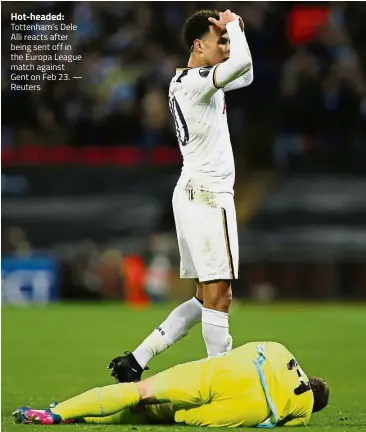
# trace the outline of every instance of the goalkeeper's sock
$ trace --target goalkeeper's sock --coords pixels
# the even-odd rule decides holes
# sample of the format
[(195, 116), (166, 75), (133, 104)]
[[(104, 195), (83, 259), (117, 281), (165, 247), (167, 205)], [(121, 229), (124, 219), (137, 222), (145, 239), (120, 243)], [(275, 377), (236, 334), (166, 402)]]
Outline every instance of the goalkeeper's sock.
[(55, 408), (51, 408), (51, 412), (60, 416), (64, 421), (70, 419), (92, 416), (106, 416), (111, 415), (126, 408), (133, 407), (137, 405), (140, 399), (139, 393), (135, 383), (124, 383), (111, 385), (99, 388), (95, 388), (58, 404)]
[(232, 338), (229, 333), (229, 314), (225, 312), (204, 308), (202, 310), (202, 331), (206, 346), (208, 356), (210, 357), (230, 351), (232, 348)]
[(187, 334), (190, 329), (201, 320), (202, 312), (202, 303), (195, 297), (194, 297), (175, 308), (169, 315), (166, 320), (153, 331), (141, 344), (133, 353), (134, 357), (143, 369), (154, 356), (160, 353)]

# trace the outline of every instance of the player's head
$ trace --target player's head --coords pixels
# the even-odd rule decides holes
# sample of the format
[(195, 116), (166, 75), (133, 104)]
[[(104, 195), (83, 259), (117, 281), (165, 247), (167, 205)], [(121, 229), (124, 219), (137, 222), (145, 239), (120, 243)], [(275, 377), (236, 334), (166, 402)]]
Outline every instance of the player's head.
[(314, 397), (313, 412), (317, 412), (321, 410), (327, 406), (329, 398), (329, 387), (326, 382), (322, 379), (318, 377), (309, 377), (311, 388), (313, 392)]
[(209, 22), (207, 18), (212, 17), (219, 20), (219, 12), (215, 10), (200, 10), (187, 19), (183, 28), (183, 37), (186, 47), (197, 57), (198, 57), (203, 66), (211, 66), (223, 62), (229, 57), (230, 51), (230, 47), (228, 35)]

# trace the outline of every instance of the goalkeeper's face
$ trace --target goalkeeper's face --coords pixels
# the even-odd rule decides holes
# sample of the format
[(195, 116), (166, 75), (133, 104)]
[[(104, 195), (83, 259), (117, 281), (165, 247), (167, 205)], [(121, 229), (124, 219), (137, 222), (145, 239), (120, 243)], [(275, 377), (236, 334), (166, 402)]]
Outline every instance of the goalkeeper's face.
[(210, 26), (210, 31), (202, 38), (201, 43), (202, 54), (204, 61), (205, 65), (209, 66), (213, 66), (217, 64), (225, 61), (229, 58), (230, 54), (230, 45), (229, 38), (227, 32), (223, 33), (213, 26)]

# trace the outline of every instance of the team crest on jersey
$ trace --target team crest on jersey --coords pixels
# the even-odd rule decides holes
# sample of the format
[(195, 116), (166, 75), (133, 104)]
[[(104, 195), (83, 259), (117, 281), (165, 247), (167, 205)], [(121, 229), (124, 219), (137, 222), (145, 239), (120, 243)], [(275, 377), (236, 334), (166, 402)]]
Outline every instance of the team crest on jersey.
[(205, 66), (207, 67), (203, 67), (199, 69), (199, 73), (201, 77), (205, 78), (209, 75), (210, 71), (212, 68), (212, 66)]

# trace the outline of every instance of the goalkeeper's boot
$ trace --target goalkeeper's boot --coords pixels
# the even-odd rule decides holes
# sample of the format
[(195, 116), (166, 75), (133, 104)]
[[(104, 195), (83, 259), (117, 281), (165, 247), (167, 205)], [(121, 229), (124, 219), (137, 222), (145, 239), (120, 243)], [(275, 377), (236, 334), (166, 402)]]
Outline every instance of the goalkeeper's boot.
[(140, 381), (143, 371), (150, 369), (146, 367), (143, 369), (139, 364), (131, 352), (126, 351), (124, 356), (120, 356), (113, 359), (110, 363), (108, 367), (111, 371), (111, 375), (115, 378), (117, 382), (135, 382)]
[[(70, 424), (77, 423), (77, 424), (81, 423), (85, 423), (85, 421), (83, 417), (79, 417), (81, 418), (73, 418), (65, 420), (62, 420), (61, 424)], [(58, 402), (54, 402), (50, 404), (50, 409), (55, 408), (58, 404)]]
[(52, 413), (50, 409), (37, 410), (27, 407), (21, 407), (12, 413), (15, 419), (16, 423), (31, 424), (40, 424), (47, 425), (58, 424), (62, 422), (62, 420), (60, 416), (56, 414)]

